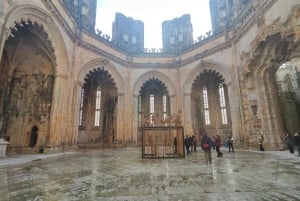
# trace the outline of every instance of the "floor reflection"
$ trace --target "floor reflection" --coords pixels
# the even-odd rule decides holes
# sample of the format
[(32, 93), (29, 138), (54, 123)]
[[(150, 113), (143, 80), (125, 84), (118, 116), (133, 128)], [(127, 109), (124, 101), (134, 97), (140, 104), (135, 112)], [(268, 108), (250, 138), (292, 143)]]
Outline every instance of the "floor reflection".
[(194, 153), (190, 156), (180, 159), (142, 159), (140, 149), (108, 149), (78, 153), (39, 160), (21, 165), (0, 168), (0, 201), (22, 201), (26, 200), (61, 201), (114, 200), (118, 201), (133, 200), (139, 201), (154, 200), (182, 200), (220, 201), (229, 200), (300, 200), (300, 188), (299, 184), (300, 174), (299, 160), (292, 160), (265, 153), (259, 153), (243, 151), (232, 154), (226, 154), (221, 158), (213, 157), (213, 165), (205, 165), (204, 157), (202, 152)]

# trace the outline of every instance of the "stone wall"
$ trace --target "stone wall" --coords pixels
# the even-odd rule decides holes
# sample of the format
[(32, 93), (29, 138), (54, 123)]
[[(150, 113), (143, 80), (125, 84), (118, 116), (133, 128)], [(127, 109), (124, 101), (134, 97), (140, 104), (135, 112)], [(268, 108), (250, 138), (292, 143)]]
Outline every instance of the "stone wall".
[[(170, 99), (170, 115), (175, 115), (179, 113), (185, 133), (198, 132), (194, 130), (191, 103), (193, 83), (201, 73), (208, 71), (222, 77), (228, 91), (229, 114), (231, 122), (230, 127), (235, 139), (236, 145), (244, 148), (257, 149), (257, 137), (263, 134), (266, 140), (266, 149), (280, 150), (284, 148), (283, 135), (285, 131), (279, 104), (279, 96), (275, 84), (275, 73), (281, 64), (299, 56), (299, 16), (300, 8), (298, 0), (290, 0), (288, 5), (282, 1), (262, 1), (247, 14), (241, 14), (249, 17), (237, 18), (235, 25), (225, 32), (219, 33), (198, 44), (193, 45), (185, 50), (180, 55), (161, 53), (129, 54), (109, 43), (98, 39), (96, 35), (85, 30), (77, 29), (76, 23), (68, 15), (61, 1), (11, 1), (5, 0), (0, 3), (0, 39), (1, 64), (0, 69), (5, 75), (1, 75), (0, 80), (1, 104), (0, 135), (10, 137), (11, 142), (10, 147), (14, 146), (24, 150), (28, 150), (28, 139), (32, 126), (39, 125), (39, 135), (44, 136), (37, 146), (44, 146), (50, 151), (55, 151), (65, 144), (77, 145), (80, 135), (88, 131), (79, 131), (79, 108), (81, 89), (89, 74), (99, 69), (107, 71), (108, 75), (115, 85), (118, 101), (117, 105), (115, 139), (113, 143), (120, 143), (124, 145), (134, 145), (139, 144), (138, 119), (138, 97), (142, 86), (150, 79), (156, 79), (163, 83), (168, 91)], [(32, 25), (43, 28), (37, 36), (47, 35), (47, 39), (39, 37), (44, 42), (50, 41), (39, 51), (31, 49), (40, 43), (29, 40), (23, 43), (24, 54), (19, 54), (15, 52), (9, 42), (9, 34), (13, 33), (17, 24)], [(27, 68), (27, 77), (32, 85), (23, 84), (24, 78), (18, 86), (26, 85), (26, 98), (20, 98), (21, 93), (14, 92), (10, 86), (19, 79), (21, 71), (15, 71), (17, 66)], [(34, 70), (44, 66), (51, 70), (48, 74), (43, 73), (45, 80), (49, 75), (54, 79), (49, 86), (42, 78), (34, 82), (36, 75)], [(5, 119), (10, 119), (10, 127), (14, 128), (19, 132), (6, 132)], [(24, 111), (23, 118), (17, 121), (15, 110), (19, 107), (18, 111)], [(31, 123), (38, 122), (43, 118), (47, 119), (47, 126)], [(21, 41), (29, 37), (24, 32), (18, 36)], [(46, 114), (30, 123), (29, 119), (37, 115)], [(41, 97), (36, 97), (29, 90), (45, 94)], [(25, 101), (34, 104), (30, 111), (26, 105)], [(20, 65), (14, 61), (26, 61), (26, 65)], [(220, 133), (220, 130), (211, 130), (210, 134)], [(43, 97), (52, 97), (43, 102)], [(18, 97), (23, 101), (17, 104)], [(81, 141), (87, 136), (80, 136)], [(5, 109), (11, 104), (10, 110)], [(31, 150), (36, 151), (37, 147)]]

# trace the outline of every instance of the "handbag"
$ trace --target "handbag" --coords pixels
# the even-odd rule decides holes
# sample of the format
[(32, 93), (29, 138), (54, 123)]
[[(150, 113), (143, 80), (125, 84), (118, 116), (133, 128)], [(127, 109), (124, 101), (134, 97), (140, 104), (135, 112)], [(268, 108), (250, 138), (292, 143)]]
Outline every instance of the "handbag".
[(211, 146), (207, 143), (203, 144), (202, 146), (204, 150), (208, 150), (210, 147)]

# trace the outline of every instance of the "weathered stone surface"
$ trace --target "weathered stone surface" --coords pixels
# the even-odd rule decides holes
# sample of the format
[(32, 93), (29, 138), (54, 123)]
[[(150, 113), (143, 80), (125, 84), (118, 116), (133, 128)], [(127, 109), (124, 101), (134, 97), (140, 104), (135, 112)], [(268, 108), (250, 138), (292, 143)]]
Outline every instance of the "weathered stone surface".
[[(0, 1), (0, 137), (5, 137), (10, 143), (7, 149), (13, 152), (36, 152), (45, 147), (49, 150), (61, 150), (65, 144), (72, 146), (93, 144), (101, 147), (114, 146), (140, 145), (142, 121), (146, 122), (153, 117), (157, 125), (169, 122), (174, 125), (178, 116), (186, 134), (200, 134), (207, 131), (210, 135), (218, 134), (224, 137), (232, 132), (238, 146), (248, 149), (254, 149), (258, 142), (258, 136), (263, 135), (267, 149), (281, 150), (285, 148), (284, 135), (290, 133), (299, 132), (299, 107), (300, 103), (299, 80), (300, 31), (299, 26), (300, 7), (298, 0), (289, 0), (288, 4), (281, 1), (268, 0), (260, 1), (233, 1), (231, 5), (214, 4), (214, 12), (222, 8), (214, 20), (214, 27), (217, 31), (208, 33), (208, 35), (178, 54), (167, 52), (147, 52), (135, 54), (122, 50), (110, 41), (83, 27), (69, 15), (62, 1), (16, 1)], [(223, 124), (219, 90), (219, 84), (224, 84), (226, 112), (228, 123)], [(101, 98), (99, 124), (95, 126), (96, 112), (96, 90), (99, 83), (104, 91)], [(203, 91), (204, 86), (208, 89), (208, 107), (211, 124), (205, 124), (205, 113)], [(292, 84), (287, 94), (282, 87), (282, 80), (288, 73)], [(294, 61), (291, 71), (280, 72), (280, 66), (290, 63)], [(82, 109), (80, 105), (82, 87), (86, 89)], [(150, 94), (157, 98), (152, 111), (151, 107)], [(224, 16), (230, 16), (227, 22)], [(152, 80), (156, 80), (156, 84), (151, 84)], [(140, 106), (139, 97), (143, 99)], [(229, 13), (224, 13), (227, 7)], [(275, 77), (277, 70), (279, 78)], [(83, 121), (80, 120), (81, 111)]]

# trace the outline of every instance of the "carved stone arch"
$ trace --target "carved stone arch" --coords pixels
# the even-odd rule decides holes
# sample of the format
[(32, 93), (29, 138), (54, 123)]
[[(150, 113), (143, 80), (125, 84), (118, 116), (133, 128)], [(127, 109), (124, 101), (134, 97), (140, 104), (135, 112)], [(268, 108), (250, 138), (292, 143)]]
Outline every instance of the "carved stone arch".
[(108, 60), (104, 59), (95, 59), (88, 62), (82, 67), (77, 76), (77, 80), (83, 84), (85, 82), (84, 80), (87, 75), (89, 72), (99, 68), (104, 70), (108, 72), (112, 77), (112, 79), (115, 84), (118, 91), (118, 93), (124, 93), (125, 91), (125, 86), (126, 86), (125, 82), (120, 74), (115, 70), (115, 66), (112, 65)]
[(189, 93), (192, 87), (194, 81), (200, 73), (204, 72), (205, 71), (210, 70), (214, 71), (218, 73), (224, 78), (224, 82), (226, 85), (230, 85), (232, 82), (232, 77), (230, 72), (229, 69), (228, 71), (229, 67), (225, 66), (213, 61), (204, 61), (202, 60), (189, 74), (184, 82), (183, 89), (183, 93)]
[(252, 54), (252, 56), (249, 61), (247, 69), (248, 69), (248, 73), (253, 73), (254, 78), (260, 79), (264, 77), (267, 71), (270, 72), (270, 70), (275, 73), (279, 66), (280, 66), (287, 61), (294, 58), (300, 57), (300, 45), (299, 40), (297, 41), (294, 40), (294, 35), (285, 37), (282, 37), (282, 33), (274, 33), (274, 35), (270, 35), (266, 38), (261, 43)]
[(175, 90), (175, 86), (169, 78), (169, 77), (162, 73), (157, 71), (149, 71), (139, 77), (135, 82), (133, 86), (134, 86), (133, 91), (133, 93), (136, 97), (139, 93), (140, 89), (143, 85), (145, 81), (151, 79), (151, 78), (155, 78), (162, 81), (168, 89), (169, 93), (170, 96), (174, 96), (176, 91)]
[[(53, 49), (53, 53), (55, 58), (55, 64), (54, 62), (55, 67), (54, 72), (56, 76), (60, 74), (67, 75), (69, 71), (70, 73), (69, 57), (67, 49), (61, 32), (58, 26), (50, 15), (46, 11), (39, 7), (31, 5), (23, 5), (19, 5), (13, 8), (9, 13), (6, 20), (5, 27), (3, 31), (3, 36), (6, 41), (11, 34), (11, 30), (15, 28), (16, 24), (31, 22), (35, 24), (40, 26), (48, 36), (48, 39)], [(1, 51), (3, 48), (1, 46)]]
[[(275, 59), (271, 61), (278, 64), (282, 63), (286, 60), (292, 59), (300, 56), (300, 48), (298, 44), (300, 40), (300, 29), (299, 25), (300, 13), (300, 5), (296, 5), (293, 9), (291, 13), (285, 22), (281, 23), (279, 18), (271, 24), (263, 28), (256, 37), (250, 44), (250, 50), (247, 54), (249, 59), (248, 62), (243, 70), (243, 75), (254, 71), (253, 70), (253, 66), (257, 67), (258, 66), (260, 67), (267, 63), (270, 63), (270, 59)], [(258, 72), (254, 72), (255, 76), (264, 74), (265, 69), (258, 74)], [(275, 37), (277, 37), (276, 42), (269, 41)], [(278, 54), (284, 50), (288, 51), (284, 54)], [(281, 48), (284, 43), (286, 44), (286, 48)], [(285, 55), (285, 58), (280, 56)], [(259, 69), (254, 69), (255, 70)]]
[[(275, 81), (275, 73), (282, 64), (292, 59), (300, 57), (300, 30), (295, 22), (296, 17), (299, 23), (298, 15), (300, 11), (300, 7), (299, 6), (293, 10), (298, 14), (293, 14), (284, 22), (276, 21), (272, 24), (263, 28), (252, 43), (248, 55), (248, 62), (243, 69), (243, 73), (248, 79), (247, 81), (248, 89), (242, 89), (250, 98), (247, 100), (249, 104), (258, 108), (257, 113), (261, 122), (261, 126), (260, 131), (270, 138), (270, 143), (268, 146), (273, 149), (278, 149), (278, 147), (282, 147), (282, 140), (279, 134), (285, 132), (286, 126), (286, 121), (284, 115), (284, 111), (281, 107), (280, 99)], [(249, 143), (256, 143), (256, 138), (250, 139)], [(251, 114), (244, 113), (247, 115), (251, 118)]]

